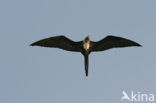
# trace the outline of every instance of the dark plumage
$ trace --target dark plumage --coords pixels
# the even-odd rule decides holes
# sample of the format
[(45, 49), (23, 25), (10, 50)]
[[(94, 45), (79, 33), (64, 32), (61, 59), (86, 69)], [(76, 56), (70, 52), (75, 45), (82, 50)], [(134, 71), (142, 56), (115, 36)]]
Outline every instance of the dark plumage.
[(86, 76), (88, 76), (88, 58), (89, 54), (93, 51), (93, 52), (102, 51), (113, 48), (125, 47), (136, 46), (141, 46), (141, 45), (131, 40), (126, 39), (121, 37), (112, 36), (108, 36), (101, 40), (96, 42), (92, 41), (90, 41), (89, 36), (84, 39), (84, 40), (76, 42), (71, 40), (64, 36), (56, 36), (52, 37), (40, 40), (31, 44), (31, 46), (37, 46), (50, 47), (63, 49), (69, 51), (77, 52), (81, 52), (84, 56), (85, 68)]

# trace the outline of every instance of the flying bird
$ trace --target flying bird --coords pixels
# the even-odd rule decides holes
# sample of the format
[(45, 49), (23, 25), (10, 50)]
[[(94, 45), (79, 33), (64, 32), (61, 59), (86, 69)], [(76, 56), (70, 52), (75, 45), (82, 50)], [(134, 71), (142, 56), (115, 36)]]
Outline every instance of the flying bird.
[(43, 39), (35, 42), (30, 45), (31, 46), (39, 46), (46, 47), (59, 48), (65, 50), (74, 52), (78, 52), (82, 53), (82, 54), (84, 57), (85, 73), (87, 77), (88, 75), (88, 70), (89, 58), (88, 60), (89, 55), (91, 52), (95, 52), (107, 50), (113, 48), (125, 47), (136, 46), (141, 46), (141, 45), (131, 40), (129, 40), (125, 38), (114, 36), (110, 35), (104, 38), (103, 39), (96, 42), (94, 41), (90, 41), (90, 39), (89, 34), (84, 40), (80, 41), (73, 41), (66, 37), (62, 35), (60, 36), (56, 36), (48, 38)]

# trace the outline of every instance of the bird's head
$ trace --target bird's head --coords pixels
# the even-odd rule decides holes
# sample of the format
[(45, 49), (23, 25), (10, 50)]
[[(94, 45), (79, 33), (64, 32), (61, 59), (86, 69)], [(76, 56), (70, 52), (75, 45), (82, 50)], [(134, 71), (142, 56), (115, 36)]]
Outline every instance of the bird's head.
[(84, 40), (85, 44), (86, 43), (90, 41), (90, 36), (88, 35)]

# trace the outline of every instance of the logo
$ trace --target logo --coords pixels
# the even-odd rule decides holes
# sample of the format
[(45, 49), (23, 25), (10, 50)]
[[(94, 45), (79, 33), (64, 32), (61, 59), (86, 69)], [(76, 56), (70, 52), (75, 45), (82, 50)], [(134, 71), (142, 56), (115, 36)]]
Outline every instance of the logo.
[(151, 93), (151, 94), (144, 93), (131, 91), (131, 92), (132, 93), (128, 94), (124, 91), (122, 91), (123, 96), (121, 97), (121, 101), (128, 101), (141, 102), (151, 102), (155, 101), (155, 97), (154, 94)]

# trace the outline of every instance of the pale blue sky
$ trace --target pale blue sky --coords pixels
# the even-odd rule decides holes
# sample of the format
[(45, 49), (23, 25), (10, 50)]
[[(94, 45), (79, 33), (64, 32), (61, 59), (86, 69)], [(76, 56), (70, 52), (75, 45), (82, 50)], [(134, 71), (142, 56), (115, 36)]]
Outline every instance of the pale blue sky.
[[(0, 0), (0, 69), (0, 103), (124, 103), (120, 101), (123, 89), (129, 93), (131, 90), (149, 93), (156, 93), (156, 85), (155, 81), (156, 75), (156, 45), (156, 0)], [(37, 40), (58, 35), (64, 35), (75, 41), (84, 39), (88, 34), (90, 32), (91, 40), (99, 40), (110, 34), (127, 38), (135, 41), (143, 45), (143, 48), (133, 47), (129, 48), (113, 49), (103, 52), (93, 53), (90, 55), (89, 72), (89, 76), (85, 77), (83, 56), (79, 53), (70, 52), (58, 49), (35, 47), (31, 47), (28, 45)]]

